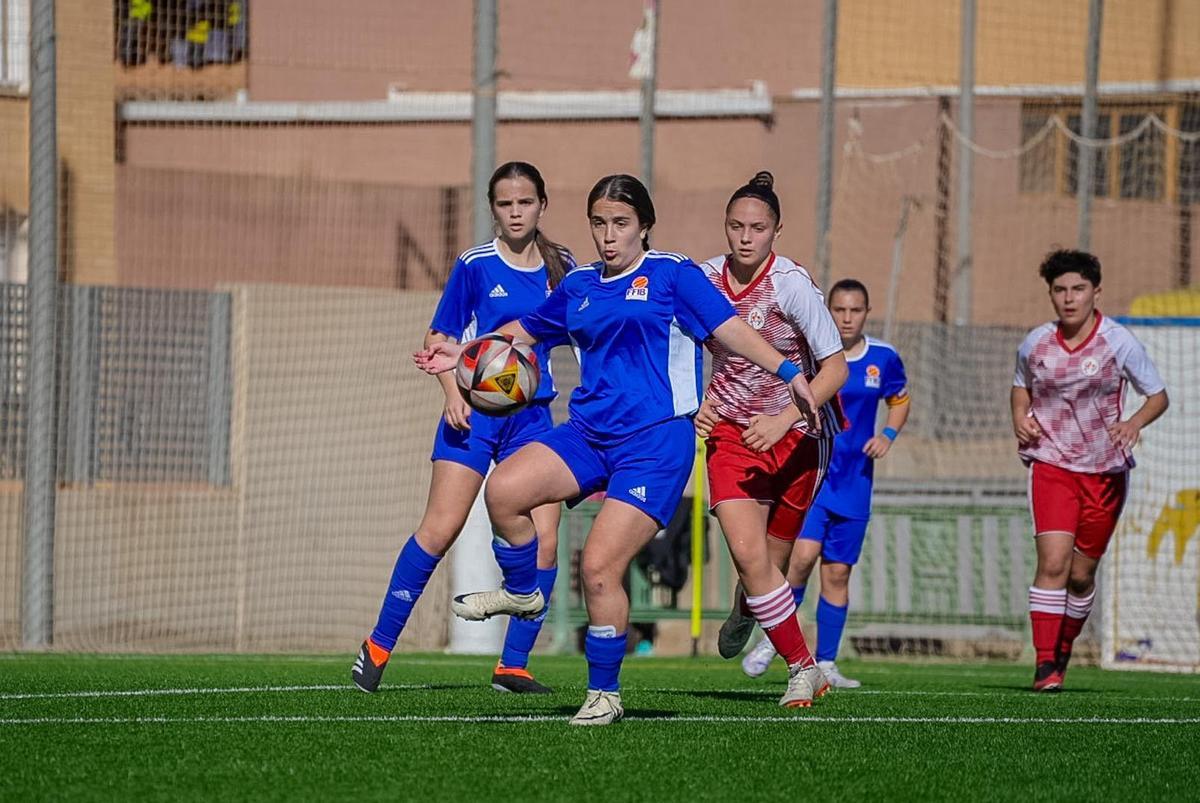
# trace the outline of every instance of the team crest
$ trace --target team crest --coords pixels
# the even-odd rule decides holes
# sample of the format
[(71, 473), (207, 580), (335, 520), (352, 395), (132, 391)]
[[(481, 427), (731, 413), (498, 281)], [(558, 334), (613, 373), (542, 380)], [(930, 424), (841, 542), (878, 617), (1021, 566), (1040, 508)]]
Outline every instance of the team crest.
[(1081, 361), (1080, 368), (1083, 375), (1089, 377), (1094, 376), (1100, 371), (1100, 365), (1098, 360), (1094, 357), (1088, 356)]
[(626, 300), (639, 300), (644, 301), (648, 300), (648, 279), (645, 275), (634, 278), (625, 296)]
[(751, 327), (756, 330), (760, 330), (766, 325), (766, 314), (762, 308), (755, 307), (750, 310), (748, 317), (748, 322)]
[(880, 368), (872, 363), (865, 368), (865, 386), (871, 388), (879, 388), (881, 384)]

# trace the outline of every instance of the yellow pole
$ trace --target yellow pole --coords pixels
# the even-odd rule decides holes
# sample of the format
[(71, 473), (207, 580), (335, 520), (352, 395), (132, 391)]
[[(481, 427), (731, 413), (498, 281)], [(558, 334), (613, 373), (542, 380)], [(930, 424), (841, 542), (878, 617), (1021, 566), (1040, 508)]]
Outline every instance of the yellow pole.
[(693, 498), (691, 524), (691, 561), (692, 595), (691, 620), (692, 656), (698, 655), (698, 646), (701, 634), (703, 599), (703, 584), (702, 580), (703, 568), (704, 542), (707, 529), (707, 513), (705, 503), (705, 448), (703, 439), (697, 437), (693, 476)]

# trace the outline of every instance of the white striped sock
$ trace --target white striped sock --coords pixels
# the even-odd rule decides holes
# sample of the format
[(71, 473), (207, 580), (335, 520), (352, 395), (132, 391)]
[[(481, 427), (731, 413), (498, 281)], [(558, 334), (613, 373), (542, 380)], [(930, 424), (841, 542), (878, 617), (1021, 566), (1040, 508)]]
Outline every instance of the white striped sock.
[(747, 596), (747, 605), (754, 617), (764, 630), (775, 627), (789, 617), (795, 615), (796, 608), (790, 585), (785, 582), (781, 587), (765, 595), (755, 597)]
[(1068, 596), (1065, 589), (1043, 589), (1031, 586), (1029, 590), (1029, 611), (1034, 612), (1063, 615), (1066, 610)]
[(1089, 615), (1092, 609), (1095, 597), (1095, 588), (1085, 596), (1078, 597), (1068, 593), (1066, 597), (1066, 605), (1065, 610), (1066, 616), (1076, 619), (1086, 619)]

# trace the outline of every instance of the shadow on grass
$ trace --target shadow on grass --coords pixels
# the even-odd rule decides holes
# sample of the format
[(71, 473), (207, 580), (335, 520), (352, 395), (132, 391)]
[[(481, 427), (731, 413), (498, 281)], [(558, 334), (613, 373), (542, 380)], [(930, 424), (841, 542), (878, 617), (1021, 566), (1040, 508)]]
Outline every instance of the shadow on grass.
[[(640, 719), (646, 718), (663, 719), (668, 719), (681, 716), (682, 712), (675, 710), (652, 709), (640, 707), (625, 709), (625, 716)], [(579, 709), (577, 706), (570, 707), (560, 706), (555, 711), (569, 718), (575, 715)]]
[(982, 684), (977, 687), (982, 689), (1024, 693), (1030, 698), (1041, 697), (1079, 696), (1086, 695), (1103, 694), (1105, 690), (1090, 688), (1074, 688), (1068, 687), (1056, 692), (1033, 692), (1029, 684)]

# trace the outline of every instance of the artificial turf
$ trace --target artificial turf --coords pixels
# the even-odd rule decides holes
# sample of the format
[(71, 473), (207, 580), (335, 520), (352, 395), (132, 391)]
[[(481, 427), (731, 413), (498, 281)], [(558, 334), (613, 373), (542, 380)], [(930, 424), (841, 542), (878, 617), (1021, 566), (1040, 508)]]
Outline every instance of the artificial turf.
[(863, 690), (832, 692), (810, 710), (783, 710), (775, 703), (786, 681), (782, 664), (757, 681), (743, 676), (736, 663), (709, 659), (629, 658), (622, 673), (626, 721), (605, 728), (573, 728), (565, 724), (584, 698), (585, 672), (581, 657), (536, 656), (531, 668), (557, 691), (549, 696), (502, 695), (489, 689), (491, 658), (397, 654), (378, 694), (362, 694), (349, 684), (350, 653), (344, 656), (90, 656), (47, 654), (0, 654), (0, 799), (513, 800), (772, 800), (876, 798), (882, 800), (1063, 800), (1200, 798), (1200, 681), (1196, 677), (1104, 672), (1084, 666), (1070, 670), (1066, 692), (1048, 697), (1027, 692), (1031, 670), (1022, 664), (846, 662), (843, 671), (864, 681)]

